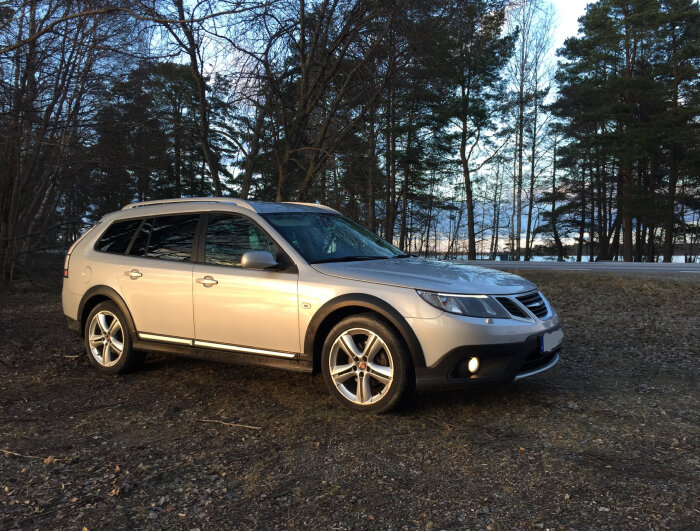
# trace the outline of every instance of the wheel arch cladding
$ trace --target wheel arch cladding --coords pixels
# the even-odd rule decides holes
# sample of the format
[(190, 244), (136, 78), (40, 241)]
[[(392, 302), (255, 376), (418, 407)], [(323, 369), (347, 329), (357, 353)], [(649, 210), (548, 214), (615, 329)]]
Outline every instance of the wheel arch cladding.
[(136, 338), (136, 330), (130, 313), (126, 304), (119, 294), (114, 289), (107, 286), (98, 285), (91, 288), (84, 294), (81, 300), (78, 313), (80, 325), (80, 334), (84, 337), (86, 322), (91, 311), (99, 304), (106, 301), (113, 302), (117, 306), (124, 316), (132, 338)]
[(363, 294), (347, 294), (335, 298), (322, 305), (312, 318), (306, 331), (304, 342), (304, 356), (313, 363), (314, 372), (319, 372), (321, 351), (326, 337), (332, 328), (343, 319), (349, 316), (365, 313), (375, 313), (393, 327), (406, 344), (413, 366), (417, 368), (425, 367), (425, 361), (421, 345), (410, 326), (399, 312), (385, 301), (374, 296)]

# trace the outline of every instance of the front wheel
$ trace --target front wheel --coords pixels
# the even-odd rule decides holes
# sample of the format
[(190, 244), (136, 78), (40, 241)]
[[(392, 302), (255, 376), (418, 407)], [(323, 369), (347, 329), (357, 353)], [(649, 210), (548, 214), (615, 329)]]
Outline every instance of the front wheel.
[(365, 314), (346, 318), (337, 324), (329, 333), (324, 343), (322, 354), (322, 368), (324, 380), (332, 396), (342, 404), (350, 409), (357, 411), (377, 413), (385, 412), (397, 406), (407, 395), (413, 387), (411, 364), (404, 343), (392, 327), (371, 315)]
[(95, 306), (88, 316), (84, 335), (87, 354), (92, 365), (102, 372), (115, 374), (127, 372), (136, 368), (142, 363), (144, 357), (142, 353), (134, 351), (132, 347), (132, 339), (124, 316), (120, 309), (112, 301), (105, 301)]

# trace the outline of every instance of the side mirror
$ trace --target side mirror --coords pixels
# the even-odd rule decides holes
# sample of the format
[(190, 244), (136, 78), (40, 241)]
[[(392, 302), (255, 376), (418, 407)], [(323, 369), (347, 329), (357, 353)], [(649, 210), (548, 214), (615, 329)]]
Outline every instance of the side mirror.
[(248, 251), (242, 255), (241, 262), (241, 266), (247, 269), (262, 270), (274, 267), (278, 265), (278, 263), (272, 253), (265, 251)]

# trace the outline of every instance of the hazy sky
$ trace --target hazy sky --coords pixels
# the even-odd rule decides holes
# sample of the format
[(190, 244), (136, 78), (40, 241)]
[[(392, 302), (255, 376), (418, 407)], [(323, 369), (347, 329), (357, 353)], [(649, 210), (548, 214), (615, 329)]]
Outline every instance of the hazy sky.
[(554, 46), (555, 50), (561, 47), (565, 39), (576, 34), (578, 29), (578, 18), (584, 14), (586, 5), (593, 2), (595, 0), (550, 0), (557, 12), (556, 26), (554, 34)]

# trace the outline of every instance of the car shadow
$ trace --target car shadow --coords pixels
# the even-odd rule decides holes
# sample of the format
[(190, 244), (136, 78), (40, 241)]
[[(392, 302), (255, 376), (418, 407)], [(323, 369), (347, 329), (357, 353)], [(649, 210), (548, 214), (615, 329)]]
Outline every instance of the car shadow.
[(521, 405), (532, 407), (536, 406), (547, 408), (555, 406), (561, 394), (568, 394), (568, 390), (559, 385), (552, 387), (545, 382), (531, 381), (518, 381), (520, 382), (501, 383), (475, 388), (418, 391), (408, 399), (400, 409), (401, 414), (412, 415), (437, 412), (443, 410), (452, 410), (456, 407), (471, 407), (487, 410), (502, 410), (503, 408)]

